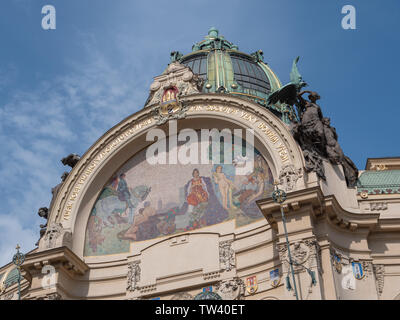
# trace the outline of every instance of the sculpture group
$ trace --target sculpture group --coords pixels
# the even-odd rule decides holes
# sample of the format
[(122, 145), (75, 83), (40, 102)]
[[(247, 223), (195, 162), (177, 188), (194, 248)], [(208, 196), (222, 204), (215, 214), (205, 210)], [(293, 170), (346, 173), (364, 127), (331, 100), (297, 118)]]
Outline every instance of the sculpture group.
[[(291, 82), (275, 92), (271, 94), (268, 100), (269, 104), (281, 103), (289, 106), (292, 113), (292, 134), (301, 147), (305, 160), (305, 168), (306, 172), (315, 172), (321, 179), (326, 180), (323, 160), (327, 160), (335, 165), (342, 165), (346, 181), (348, 187), (352, 188), (356, 186), (358, 175), (358, 169), (349, 157), (345, 156), (338, 142), (338, 136), (335, 128), (330, 126), (330, 119), (323, 116), (320, 106), (316, 103), (321, 97), (315, 92), (306, 90), (301, 92), (302, 88), (307, 85), (303, 80), (297, 69), (297, 63), (300, 58), (295, 58), (290, 76)], [(302, 97), (308, 92), (308, 100)], [(293, 110), (294, 105), (297, 109), (297, 115)]]

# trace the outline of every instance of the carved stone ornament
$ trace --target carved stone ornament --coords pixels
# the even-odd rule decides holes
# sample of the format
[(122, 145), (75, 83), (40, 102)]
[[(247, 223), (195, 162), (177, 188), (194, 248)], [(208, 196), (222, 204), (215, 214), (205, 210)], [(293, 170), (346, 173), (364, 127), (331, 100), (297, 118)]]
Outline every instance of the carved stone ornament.
[(374, 271), (376, 285), (378, 296), (379, 297), (381, 296), (383, 291), (384, 285), (384, 273), (385, 275), (384, 265), (373, 265), (373, 273)]
[(370, 169), (370, 170), (374, 170), (379, 171), (387, 170), (387, 166), (384, 164), (375, 164), (377, 165), (372, 165)]
[(173, 61), (167, 68), (162, 75), (155, 77), (153, 82), (150, 87), (150, 94), (145, 104), (145, 107), (156, 104), (160, 104), (164, 93), (164, 90), (175, 86), (178, 90), (178, 97), (198, 93), (202, 91), (204, 80), (196, 74), (193, 73), (190, 68), (182, 64), (177, 61)]
[(69, 166), (72, 168), (75, 166), (80, 159), (80, 156), (77, 154), (72, 153), (67, 156), (61, 159), (62, 164), (66, 166), (68, 165)]
[(137, 288), (138, 290), (138, 283), (140, 280), (141, 270), (140, 265), (140, 261), (137, 261), (133, 262), (128, 265), (127, 284), (127, 290), (130, 291), (135, 291)]
[(219, 282), (216, 286), (216, 292), (221, 296), (223, 300), (242, 300), (245, 294), (245, 292), (246, 288), (243, 280), (237, 277), (235, 277), (235, 278), (227, 280), (223, 280)]
[(44, 236), (40, 243), (40, 248), (47, 249), (63, 246), (67, 246), (69, 247), (71, 246), (72, 238), (72, 233), (64, 229), (61, 223), (51, 223), (51, 224), (47, 226), (45, 235)]
[(188, 107), (183, 105), (178, 101), (175, 107), (169, 109), (165, 108), (162, 106), (157, 106), (152, 108), (153, 117), (156, 121), (156, 125), (161, 125), (172, 119), (178, 119), (176, 120), (182, 119), (186, 117), (186, 113), (189, 108)]
[[(315, 267), (319, 270), (321, 270), (321, 265), (318, 242), (314, 239), (308, 239), (304, 240), (298, 241), (290, 244), (290, 249), (293, 265), (295, 271), (299, 271), (303, 270), (302, 266), (309, 268)], [(289, 270), (289, 259), (287, 251), (287, 247), (285, 243), (278, 245), (278, 249), (280, 260), (282, 261), (285, 271)]]
[(201, 92), (204, 81), (202, 78), (192, 72), (191, 69), (176, 61), (173, 61), (168, 67), (164, 73), (160, 76), (156, 77), (150, 88), (151, 92), (145, 106), (155, 105), (152, 109), (153, 116), (159, 126), (160, 125), (172, 119), (181, 119), (185, 117), (188, 109), (180, 100), (180, 97)]
[(331, 261), (333, 266), (335, 270), (338, 274), (342, 274), (341, 273), (343, 269), (343, 265), (341, 259), (338, 255), (334, 254), (331, 254)]
[(291, 244), (291, 252), (293, 261), (297, 263), (298, 264), (302, 264), (307, 261), (310, 251), (308, 247), (302, 242), (296, 242), (293, 244)]
[(341, 253), (339, 253), (336, 249), (332, 248), (330, 248), (330, 252), (331, 258), (334, 258), (336, 256), (340, 259), (341, 263), (341, 264), (346, 265), (350, 264), (350, 260), (349, 257), (346, 256)]
[(38, 215), (43, 218), (46, 219), (46, 223), (44, 224), (40, 224), (40, 237), (36, 244), (35, 243), (36, 247), (39, 243), (41, 237), (42, 238), (46, 232), (47, 228), (47, 222), (49, 214), (49, 209), (46, 207), (40, 207), (38, 211)]
[(235, 269), (235, 253), (233, 249), (232, 248), (232, 242), (234, 241), (229, 240), (228, 241), (224, 241), (220, 243), (219, 248), (219, 252), (220, 268), (226, 271), (231, 271), (234, 267)]
[(372, 211), (376, 211), (387, 210), (388, 206), (386, 202), (372, 202), (374, 203), (370, 203), (370, 210)]
[(194, 297), (193, 296), (186, 292), (181, 292), (176, 294), (169, 300), (193, 300)]
[(62, 296), (60, 294), (56, 293), (53, 293), (48, 295), (43, 299), (46, 300), (62, 300)]
[(368, 277), (368, 275), (372, 274), (373, 270), (373, 265), (371, 261), (360, 261), (362, 265), (362, 267), (366, 276)]
[(280, 172), (279, 177), (280, 184), (286, 192), (292, 191), (295, 187), (298, 179), (302, 177), (302, 168), (296, 169), (294, 165), (290, 164), (288, 164), (283, 167)]
[(54, 248), (56, 243), (57, 238), (60, 236), (63, 228), (61, 223), (52, 223), (51, 225), (47, 227), (47, 229), (44, 240), (47, 242), (47, 248)]

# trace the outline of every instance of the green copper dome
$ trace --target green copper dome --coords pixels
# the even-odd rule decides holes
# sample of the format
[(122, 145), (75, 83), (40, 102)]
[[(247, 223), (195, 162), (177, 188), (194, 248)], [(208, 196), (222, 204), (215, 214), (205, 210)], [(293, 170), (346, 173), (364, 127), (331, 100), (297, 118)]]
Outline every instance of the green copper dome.
[(3, 282), (4, 289), (5, 288), (7, 288), (18, 282), (19, 274), (19, 272), (17, 268), (15, 268), (11, 270), (5, 278)]
[(260, 50), (251, 54), (241, 52), (238, 47), (224, 38), (214, 26), (209, 31), (203, 40), (193, 45), (191, 54), (183, 55), (178, 52), (171, 53), (171, 61), (178, 61), (191, 68), (193, 72), (203, 78), (205, 82), (203, 88), (203, 92), (208, 93), (222, 93), (231, 94), (243, 98), (252, 100), (263, 106), (268, 108), (284, 121), (289, 122), (284, 106), (279, 105), (271, 105), (267, 106), (267, 99), (270, 94), (281, 87), (281, 83), (275, 74), (263, 60), (263, 52)]

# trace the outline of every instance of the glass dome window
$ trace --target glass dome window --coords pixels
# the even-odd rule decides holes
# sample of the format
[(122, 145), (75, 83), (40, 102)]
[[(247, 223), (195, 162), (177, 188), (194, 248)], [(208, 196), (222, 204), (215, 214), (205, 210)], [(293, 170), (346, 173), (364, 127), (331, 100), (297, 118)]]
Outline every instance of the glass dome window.
[(235, 79), (242, 87), (246, 89), (255, 90), (266, 94), (270, 92), (271, 87), (268, 79), (265, 73), (262, 69), (258, 64), (243, 57), (231, 55), (232, 65), (233, 63), (234, 75)]

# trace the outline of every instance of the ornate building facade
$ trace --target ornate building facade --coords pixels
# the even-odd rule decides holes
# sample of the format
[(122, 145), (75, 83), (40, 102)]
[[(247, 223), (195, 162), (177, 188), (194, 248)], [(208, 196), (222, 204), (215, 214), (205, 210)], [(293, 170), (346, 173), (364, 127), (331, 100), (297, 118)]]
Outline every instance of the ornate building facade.
[[(52, 191), (53, 197), (50, 206), (39, 209), (39, 215), (48, 221), (41, 228), (37, 248), (27, 254), (21, 268), (21, 299), (190, 299), (257, 300), (294, 299), (309, 300), (332, 299), (400, 299), (400, 158), (368, 159), (365, 170), (359, 172), (339, 146), (336, 132), (317, 103), (320, 97), (314, 92), (301, 90), (306, 86), (297, 68), (298, 58), (293, 63), (290, 83), (283, 85), (264, 60), (262, 50), (246, 55), (212, 28), (204, 39), (193, 46), (190, 54), (171, 52), (171, 62), (162, 74), (154, 78), (145, 106), (109, 130), (81, 157), (73, 154), (61, 160), (72, 169)], [(18, 271), (11, 263), (0, 268), (0, 299), (17, 299)], [(201, 131), (226, 131), (223, 141), (242, 151), (229, 163), (213, 162), (214, 154), (225, 155)], [(280, 205), (270, 197), (275, 187), (286, 191), (286, 200)], [(189, 151), (203, 160), (196, 163), (172, 161), (185, 158)], [(237, 132), (252, 132), (250, 147), (243, 135), (237, 139)], [(249, 161), (253, 164), (248, 171), (243, 169)]]

